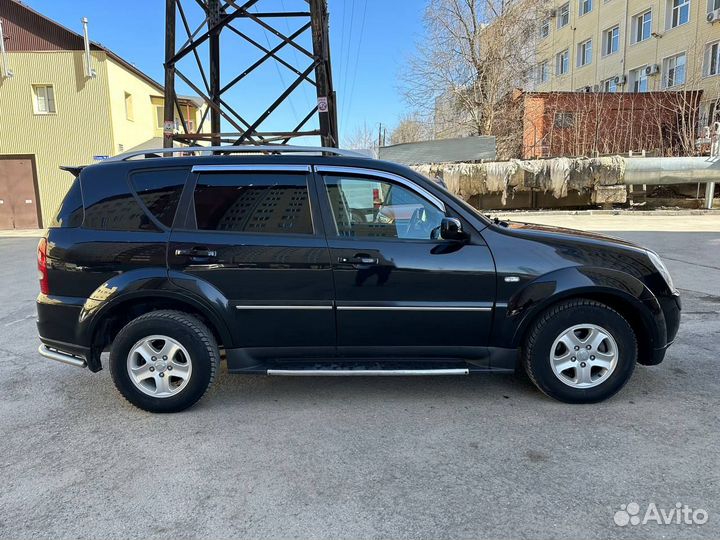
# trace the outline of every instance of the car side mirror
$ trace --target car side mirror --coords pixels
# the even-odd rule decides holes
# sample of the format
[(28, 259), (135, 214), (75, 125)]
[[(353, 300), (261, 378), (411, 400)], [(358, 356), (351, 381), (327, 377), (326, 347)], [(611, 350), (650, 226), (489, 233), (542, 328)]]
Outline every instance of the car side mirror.
[(462, 230), (462, 225), (459, 219), (450, 217), (443, 217), (441, 221), (440, 230), (440, 235), (443, 240), (465, 240), (469, 236)]

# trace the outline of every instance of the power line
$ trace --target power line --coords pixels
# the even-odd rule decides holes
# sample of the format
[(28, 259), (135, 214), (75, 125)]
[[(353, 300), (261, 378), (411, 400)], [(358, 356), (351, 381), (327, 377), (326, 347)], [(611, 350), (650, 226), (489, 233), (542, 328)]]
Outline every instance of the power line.
[[(364, 31), (367, 9), (367, 0), (365, 0), (364, 4), (359, 36), (354, 65), (352, 78), (352, 82), (350, 88), (350, 95), (347, 101), (347, 110), (351, 112), (352, 110), (352, 103), (354, 95), (355, 85), (359, 61), (360, 52), (362, 47), (362, 43), (364, 35)], [(344, 123), (345, 119), (345, 101), (343, 104), (343, 111), (341, 115), (342, 122)]]

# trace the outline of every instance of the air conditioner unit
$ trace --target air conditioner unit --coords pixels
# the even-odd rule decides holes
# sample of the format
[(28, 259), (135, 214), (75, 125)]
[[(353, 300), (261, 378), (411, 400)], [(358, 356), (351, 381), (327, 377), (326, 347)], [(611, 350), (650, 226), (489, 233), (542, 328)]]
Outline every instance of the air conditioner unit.
[(615, 76), (613, 80), (616, 85), (624, 85), (626, 82), (626, 76), (624, 75)]
[(588, 85), (588, 86), (581, 87), (579, 90), (579, 92), (585, 93), (589, 93), (592, 92), (592, 87)]
[(660, 70), (660, 66), (657, 64), (652, 64), (645, 67), (645, 75), (649, 75), (648, 76), (657, 74)]
[(720, 9), (716, 9), (708, 13), (706, 18), (707, 22), (712, 23), (714, 23), (720, 21)]
[(593, 86), (592, 89), (593, 92), (599, 92), (600, 90), (600, 85), (597, 84)]

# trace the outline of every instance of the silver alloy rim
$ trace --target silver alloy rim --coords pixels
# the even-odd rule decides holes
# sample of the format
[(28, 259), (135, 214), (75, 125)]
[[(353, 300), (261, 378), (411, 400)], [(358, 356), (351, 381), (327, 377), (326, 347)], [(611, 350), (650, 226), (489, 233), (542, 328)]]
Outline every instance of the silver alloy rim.
[(617, 366), (618, 356), (618, 349), (617, 344), (610, 332), (597, 325), (585, 323), (573, 326), (562, 332), (554, 342), (549, 355), (550, 365), (556, 377), (565, 384), (574, 388), (590, 388), (601, 384), (608, 379)]
[(182, 391), (189, 381), (192, 373), (192, 365), (191, 358), (186, 349), (177, 341), (170, 337), (162, 335), (152, 335), (139, 340), (131, 349), (127, 358), (127, 369), (131, 380), (138, 389), (147, 395), (159, 398), (165, 398), (173, 396)]

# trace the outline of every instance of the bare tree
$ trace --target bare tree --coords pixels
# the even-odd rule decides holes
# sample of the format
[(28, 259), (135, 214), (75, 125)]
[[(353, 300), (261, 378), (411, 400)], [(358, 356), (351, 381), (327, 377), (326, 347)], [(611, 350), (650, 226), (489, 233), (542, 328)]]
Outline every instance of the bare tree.
[(343, 147), (348, 149), (359, 150), (371, 150), (376, 154), (378, 143), (375, 133), (368, 127), (367, 123), (363, 122), (363, 124), (358, 126), (349, 134), (343, 138)]
[(397, 144), (421, 141), (431, 139), (429, 127), (415, 115), (405, 115), (400, 120), (397, 125), (392, 131), (390, 135), (390, 144)]
[(535, 72), (535, 45), (539, 22), (545, 18), (540, 0), (430, 0), (425, 11), (425, 36), (402, 76), (405, 96), (410, 105), (421, 114), (434, 119), (436, 137), (491, 134), (503, 112), (497, 105), (516, 88), (526, 87)]

